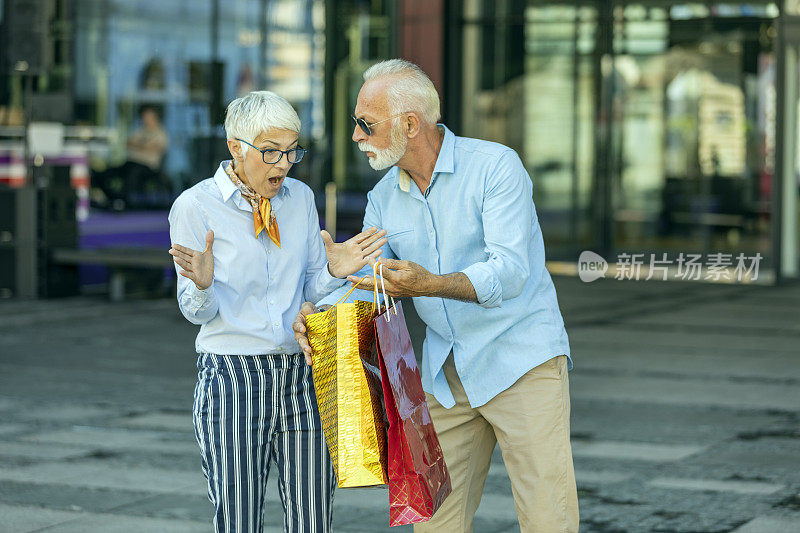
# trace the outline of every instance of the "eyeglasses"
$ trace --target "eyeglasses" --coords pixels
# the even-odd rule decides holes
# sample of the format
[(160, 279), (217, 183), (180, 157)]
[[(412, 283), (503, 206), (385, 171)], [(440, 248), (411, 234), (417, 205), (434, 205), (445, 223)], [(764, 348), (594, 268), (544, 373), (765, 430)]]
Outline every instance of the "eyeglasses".
[(371, 136), (371, 127), (376, 125), (401, 116), (407, 112), (404, 112), (388, 118), (371, 124), (367, 123), (364, 119), (351, 116), (352, 120), (353, 120), (355, 125), (361, 129), (367, 136)]
[(288, 162), (291, 164), (299, 163), (308, 151), (299, 146), (285, 151), (276, 149), (260, 149), (250, 143), (239, 138), (236, 139), (254, 148), (261, 153), (263, 162), (267, 164), (276, 164), (280, 161), (284, 154), (286, 154)]

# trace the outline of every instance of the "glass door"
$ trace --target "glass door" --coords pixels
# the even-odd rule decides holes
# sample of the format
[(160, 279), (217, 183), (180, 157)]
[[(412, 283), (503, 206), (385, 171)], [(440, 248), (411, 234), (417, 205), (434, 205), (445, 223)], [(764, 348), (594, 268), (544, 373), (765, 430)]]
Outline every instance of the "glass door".
[(598, 213), (593, 211), (595, 142), (596, 98), (599, 63), (596, 42), (598, 23), (598, 9), (593, 3), (501, 1), (465, 0), (463, 4), (463, 38), (461, 100), (461, 130), (457, 134), (500, 142), (515, 149), (520, 155), (533, 181), (534, 197), (550, 260), (574, 260), (583, 249), (595, 247), (594, 230)]
[(460, 101), (461, 127), (457, 134), (496, 141), (514, 148), (521, 156), (534, 182), (534, 197), (550, 260), (576, 261), (582, 250), (594, 250), (613, 262), (620, 253), (668, 254), (672, 260), (683, 254), (762, 255), (761, 269), (773, 268), (774, 181), (777, 152), (776, 123), (776, 47), (778, 7), (769, 1), (740, 4), (677, 3), (649, 0), (634, 2), (613, 1), (463, 0)]
[(600, 54), (597, 44), (598, 10), (595, 5), (566, 5), (562, 3), (537, 3), (529, 6), (525, 12), (524, 112), (519, 114), (523, 124), (521, 153), (534, 181), (534, 198), (547, 242), (549, 259), (574, 259), (581, 250), (598, 247), (596, 227), (602, 211), (592, 207), (597, 188), (595, 181), (596, 134), (595, 125), (598, 110)]
[(610, 181), (612, 204), (611, 234), (616, 252), (667, 252), (673, 260), (679, 253), (761, 255), (770, 258), (771, 242), (772, 187), (775, 171), (776, 63), (774, 51), (776, 10), (775, 4), (730, 4), (716, 6), (655, 2), (621, 3), (613, 8), (613, 62), (610, 84), (613, 88)]

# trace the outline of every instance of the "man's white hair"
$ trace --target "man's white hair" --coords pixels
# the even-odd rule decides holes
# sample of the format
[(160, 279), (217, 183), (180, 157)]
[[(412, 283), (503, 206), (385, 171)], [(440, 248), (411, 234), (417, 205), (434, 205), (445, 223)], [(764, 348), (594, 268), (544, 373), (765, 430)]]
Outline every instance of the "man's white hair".
[(400, 59), (391, 59), (377, 63), (365, 71), (363, 77), (366, 82), (386, 77), (396, 78), (387, 88), (387, 97), (392, 115), (413, 111), (419, 113), (424, 121), (428, 123), (436, 123), (440, 117), (440, 105), (439, 96), (431, 80), (416, 64)]
[[(228, 106), (224, 123), (227, 139), (239, 138), (252, 144), (258, 136), (271, 129), (282, 129), (289, 130), (299, 133), (301, 128), (301, 122), (294, 108), (282, 97), (270, 91), (254, 91), (232, 101)], [(240, 143), (243, 155), (250, 148), (246, 143)]]

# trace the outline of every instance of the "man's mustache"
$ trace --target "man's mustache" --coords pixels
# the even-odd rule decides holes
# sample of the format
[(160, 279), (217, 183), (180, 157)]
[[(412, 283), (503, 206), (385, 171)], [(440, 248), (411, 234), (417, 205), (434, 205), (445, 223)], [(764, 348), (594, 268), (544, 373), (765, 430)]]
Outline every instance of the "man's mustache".
[(361, 152), (372, 152), (377, 154), (382, 150), (378, 149), (370, 144), (365, 142), (361, 142), (357, 144)]

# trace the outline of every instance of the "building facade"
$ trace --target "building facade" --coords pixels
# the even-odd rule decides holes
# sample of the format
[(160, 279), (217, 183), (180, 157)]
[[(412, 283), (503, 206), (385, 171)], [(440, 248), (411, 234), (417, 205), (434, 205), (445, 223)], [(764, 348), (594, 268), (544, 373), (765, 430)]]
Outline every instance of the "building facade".
[(800, 1), (728, 3), (502, 0), (264, 0), (202, 1), (42, 0), (52, 10), (48, 25), (50, 57), (41, 71), (29, 75), (8, 65), (0, 77), (0, 129), (20, 126), (28, 82), (33, 98), (48, 95), (70, 109), (57, 118), (68, 124), (113, 129), (105, 150), (91, 154), (91, 165), (103, 167), (124, 159), (125, 138), (137, 124), (137, 111), (142, 105), (158, 106), (171, 143), (162, 168), (177, 191), (207, 176), (226, 150), (221, 120), (225, 103), (251, 89), (266, 88), (285, 96), (296, 107), (305, 126), (301, 140), (313, 156), (295, 171), (319, 193), (330, 180), (338, 184), (344, 217), (350, 209), (354, 226), (366, 192), (379, 180), (351, 141), (351, 115), (363, 70), (378, 59), (400, 56), (418, 63), (430, 74), (442, 97), (443, 120), (456, 134), (498, 141), (518, 150), (533, 180), (535, 200), (550, 259), (574, 264), (583, 250), (592, 250), (609, 259), (622, 253), (675, 257), (682, 253), (760, 256), (761, 282), (799, 277), (800, 219)]
[[(581, 252), (590, 249), (609, 259), (620, 256), (663, 259), (675, 266), (690, 255), (735, 266), (737, 255), (759, 261), (761, 283), (796, 278), (800, 269), (800, 213), (800, 137), (798, 133), (798, 45), (800, 41), (800, 2), (715, 3), (517, 0), (404, 0), (389, 15), (394, 32), (396, 54), (420, 64), (431, 76), (443, 99), (443, 119), (457, 134), (498, 141), (514, 148), (520, 154), (534, 182), (534, 197), (553, 268), (573, 272)], [(364, 23), (360, 35), (365, 42), (391, 33)], [(350, 57), (355, 78), (363, 65), (381, 57)], [(353, 160), (352, 146), (336, 153), (341, 164)], [(728, 276), (684, 276), (680, 279), (738, 280)], [(345, 127), (335, 137), (345, 139)]]

